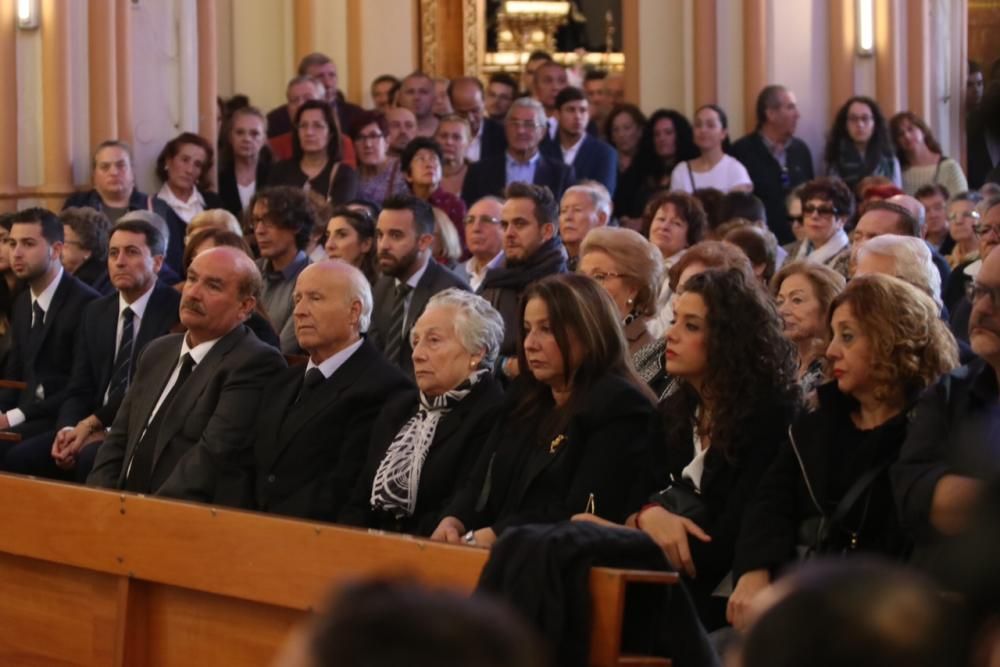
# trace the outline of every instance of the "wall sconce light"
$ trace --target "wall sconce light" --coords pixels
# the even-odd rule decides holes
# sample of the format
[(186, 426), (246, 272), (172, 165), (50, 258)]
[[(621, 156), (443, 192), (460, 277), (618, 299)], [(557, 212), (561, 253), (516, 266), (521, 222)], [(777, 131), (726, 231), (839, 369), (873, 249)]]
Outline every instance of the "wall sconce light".
[(39, 28), (39, 0), (17, 0), (16, 5), (16, 24), (19, 30), (33, 30)]
[(861, 56), (872, 56), (874, 52), (874, 7), (873, 0), (856, 0), (855, 15), (856, 13), (856, 27), (857, 53)]

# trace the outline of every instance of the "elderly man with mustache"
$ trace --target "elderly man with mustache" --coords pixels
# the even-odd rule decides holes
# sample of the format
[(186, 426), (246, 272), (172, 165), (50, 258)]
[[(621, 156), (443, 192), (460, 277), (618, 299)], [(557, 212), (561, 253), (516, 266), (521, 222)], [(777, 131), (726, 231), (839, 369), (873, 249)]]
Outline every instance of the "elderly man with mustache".
[(257, 411), (266, 382), (286, 366), (276, 349), (260, 341), (243, 324), (253, 311), (262, 281), (259, 270), (245, 253), (230, 247), (217, 247), (200, 253), (190, 265), (180, 301), (180, 320), (188, 332), (165, 336), (149, 343), (139, 358), (136, 373), (87, 480), (88, 485), (224, 505), (239, 505), (247, 483), (245, 466), (251, 455), (248, 443), (253, 421), (245, 417)]
[[(914, 559), (934, 570), (937, 547), (963, 531), (987, 481), (1000, 475), (1000, 392), (1000, 254), (992, 243), (970, 288), (971, 312), (969, 322), (970, 344), (979, 359), (945, 376), (927, 392), (917, 407), (899, 461), (891, 470), (897, 503), (904, 521), (918, 541)], [(1000, 197), (985, 201), (980, 209), (983, 221), (979, 235), (1000, 239)]]

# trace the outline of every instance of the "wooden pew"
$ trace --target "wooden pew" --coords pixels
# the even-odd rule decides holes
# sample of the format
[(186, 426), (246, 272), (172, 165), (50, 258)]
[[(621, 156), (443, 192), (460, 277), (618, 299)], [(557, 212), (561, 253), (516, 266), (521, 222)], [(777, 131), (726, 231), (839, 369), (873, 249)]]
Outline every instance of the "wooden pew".
[[(0, 475), (0, 665), (163, 667), (198, 665), (268, 665), (289, 630), (323, 599), (331, 586), (368, 576), (401, 575), (432, 585), (471, 592), (487, 557), (487, 551), (412, 538), (93, 489), (11, 475)], [(592, 571), (592, 666), (669, 665), (664, 659), (620, 655), (621, 622), (628, 583), (675, 584), (677, 575), (597, 568)]]

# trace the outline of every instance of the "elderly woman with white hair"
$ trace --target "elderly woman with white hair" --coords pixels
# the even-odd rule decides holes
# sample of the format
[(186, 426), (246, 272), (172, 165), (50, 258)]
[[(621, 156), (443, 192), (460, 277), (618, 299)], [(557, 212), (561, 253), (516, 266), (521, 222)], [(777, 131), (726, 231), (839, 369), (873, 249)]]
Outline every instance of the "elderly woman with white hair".
[(881, 274), (894, 276), (916, 287), (932, 298), (939, 308), (942, 308), (940, 275), (933, 262), (930, 250), (924, 240), (914, 237), (886, 234), (874, 238), (868, 241), (859, 249), (855, 276)]
[(602, 286), (617, 306), (631, 355), (655, 340), (648, 326), (657, 312), (657, 298), (663, 275), (663, 260), (659, 249), (639, 233), (626, 228), (598, 227), (588, 232), (581, 245), (578, 272), (589, 276)]
[(495, 422), (503, 400), (502, 390), (490, 371), (496, 360), (503, 337), (503, 321), (499, 313), (481, 296), (450, 288), (433, 296), (411, 331), (412, 355), (419, 394), (408, 393), (386, 403), (373, 429), (367, 462), (340, 519), (342, 523), (426, 536), (432, 533), (460, 486), (469, 475)]

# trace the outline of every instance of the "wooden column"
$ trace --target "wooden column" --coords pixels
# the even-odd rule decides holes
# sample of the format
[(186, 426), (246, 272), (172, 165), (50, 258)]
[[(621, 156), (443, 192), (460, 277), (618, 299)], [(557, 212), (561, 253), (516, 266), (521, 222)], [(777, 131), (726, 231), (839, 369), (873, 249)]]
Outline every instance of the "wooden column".
[(695, 109), (705, 104), (718, 102), (717, 73), (717, 35), (716, 0), (695, 0), (694, 5), (694, 96)]
[[(347, 0), (346, 14), (347, 28), (347, 42), (348, 64), (346, 82), (347, 80), (347, 96), (351, 99), (361, 103), (365, 95), (363, 75), (362, 54), (362, 14), (363, 8), (361, 0)], [(343, 70), (339, 71), (343, 74)]]
[(640, 94), (640, 59), (639, 36), (639, 11), (638, 0), (622, 0), (622, 48), (625, 59), (624, 81), (625, 87), (625, 99), (633, 101), (638, 104), (641, 99)]
[(744, 115), (747, 132), (756, 127), (756, 99), (761, 90), (767, 85), (767, 0), (743, 0), (744, 40)]
[(894, 0), (875, 0), (874, 5), (875, 20), (876, 82), (876, 99), (887, 119), (900, 110), (900, 89), (898, 84), (900, 72), (895, 26), (896, 10)]
[(314, 33), (316, 18), (316, 5), (315, 0), (294, 0), (293, 7), (294, 47), (295, 66), (297, 67), (302, 58), (316, 50), (315, 46)]
[(908, 0), (906, 17), (907, 49), (906, 63), (907, 69), (907, 109), (931, 123), (930, 60), (931, 45), (930, 40), (928, 0)]
[(72, 110), (70, 78), (64, 74), (70, 71), (70, 56), (69, 52), (70, 34), (68, 0), (43, 0), (41, 11), (42, 65), (45, 72), (62, 74), (45, 76), (42, 81), (44, 154), (43, 180), (46, 191), (65, 192), (72, 188), (72, 143), (70, 122)]
[[(15, 193), (18, 185), (18, 149), (17, 114), (16, 45), (15, 38), (15, 0), (0, 0), (0, 96), (7, 102), (0, 105), (0, 145), (4, 146), (4, 159), (0, 161), (0, 194), (6, 195)], [(17, 200), (2, 198), (0, 202), (0, 213), (16, 210)]]
[(115, 29), (113, 37), (116, 45), (115, 50), (116, 58), (115, 62), (117, 95), (117, 129), (118, 139), (132, 145), (134, 141), (134, 131), (132, 101), (133, 94), (132, 75), (132, 53), (130, 15), (130, 0), (115, 0)]
[[(217, 120), (218, 70), (216, 4), (215, 0), (197, 0), (198, 69), (198, 131), (212, 146), (216, 146), (218, 130)], [(215, 185), (218, 161), (216, 159), (210, 180)]]
[(449, 78), (465, 75), (464, 59), (463, 0), (421, 0), (418, 6), (419, 16), (421, 53), (420, 57), (421, 69), (432, 77), (443, 76)]
[(91, 148), (96, 147), (101, 141), (118, 138), (117, 88), (116, 79), (115, 0), (90, 0), (88, 7), (89, 126), (89, 141)]
[(841, 106), (854, 92), (854, 61), (855, 21), (854, 0), (829, 0), (828, 8), (829, 12), (829, 68), (830, 118), (834, 117)]

